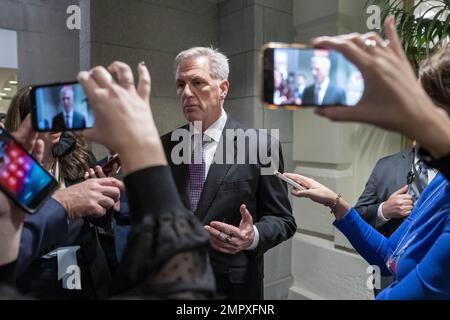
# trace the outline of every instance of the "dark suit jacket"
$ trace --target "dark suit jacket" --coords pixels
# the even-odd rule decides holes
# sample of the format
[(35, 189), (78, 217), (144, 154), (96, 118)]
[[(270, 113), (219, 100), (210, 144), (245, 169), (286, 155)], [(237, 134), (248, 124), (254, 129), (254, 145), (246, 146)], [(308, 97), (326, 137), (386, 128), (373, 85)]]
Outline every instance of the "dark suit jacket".
[[(379, 205), (386, 200), (396, 191), (407, 184), (407, 178), (408, 174), (411, 170), (414, 159), (414, 152), (412, 148), (399, 153), (380, 159), (373, 170), (362, 194), (355, 205), (355, 209), (359, 212), (363, 219), (374, 227), (376, 222), (377, 212)], [(405, 219), (392, 219), (377, 230), (386, 236), (390, 236)]]
[(64, 119), (63, 114), (62, 112), (58, 113), (53, 119), (52, 124), (52, 129), (57, 130), (74, 129), (78, 129), (85, 128), (86, 126), (86, 121), (84, 116), (80, 113), (76, 111), (73, 112), (72, 128), (66, 128)]
[[(346, 95), (344, 90), (334, 85), (330, 82), (327, 89), (321, 105), (346, 105)], [(305, 88), (303, 95), (303, 103), (301, 104), (308, 105), (315, 105), (315, 83)]]
[[(218, 292), (228, 298), (241, 299), (263, 299), (263, 253), (269, 249), (292, 237), (296, 230), (296, 226), (287, 192), (287, 186), (284, 182), (272, 175), (268, 176), (260, 175), (261, 164), (258, 160), (258, 164), (212, 164), (210, 168), (204, 185), (202, 194), (195, 214), (204, 226), (213, 221), (221, 221), (238, 227), (241, 219), (239, 207), (245, 203), (259, 232), (259, 245), (255, 250), (243, 251), (235, 255), (229, 255), (210, 249), (210, 255), (212, 264), (218, 286)], [(171, 150), (179, 141), (171, 141), (171, 133), (162, 136), (163, 145), (178, 189), (185, 206), (190, 209), (190, 203), (188, 187), (189, 175), (188, 164), (174, 165), (171, 160)], [(229, 118), (228, 119), (222, 134), (223, 145), (233, 144), (236, 152), (236, 139), (226, 139), (224, 135), (226, 129), (247, 129)], [(246, 159), (250, 153), (258, 155), (258, 145), (246, 145)], [(283, 173), (283, 161), (280, 147), (279, 154), (279, 171)]]

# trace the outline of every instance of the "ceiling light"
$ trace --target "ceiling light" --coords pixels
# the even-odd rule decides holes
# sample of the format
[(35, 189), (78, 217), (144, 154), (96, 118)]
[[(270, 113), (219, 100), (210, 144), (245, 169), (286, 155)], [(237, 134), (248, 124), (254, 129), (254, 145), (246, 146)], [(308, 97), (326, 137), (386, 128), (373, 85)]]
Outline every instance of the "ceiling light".
[(12, 89), (8, 87), (6, 87), (2, 90), (9, 92), (13, 90)]
[(9, 84), (13, 85), (17, 85), (18, 83), (18, 81), (9, 81)]
[(8, 95), (5, 93), (0, 93), (0, 97), (5, 97)]

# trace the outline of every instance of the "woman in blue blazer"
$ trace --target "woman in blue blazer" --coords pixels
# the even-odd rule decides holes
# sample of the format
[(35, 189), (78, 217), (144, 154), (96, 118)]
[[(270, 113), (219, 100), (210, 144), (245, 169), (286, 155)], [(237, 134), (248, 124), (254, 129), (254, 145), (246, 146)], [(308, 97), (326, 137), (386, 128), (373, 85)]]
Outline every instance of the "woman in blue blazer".
[[(442, 48), (422, 63), (419, 72), (420, 88), (401, 48), (392, 17), (385, 22), (385, 29), (390, 42), (383, 42), (379, 36), (371, 34), (361, 36), (353, 35), (346, 38), (320, 38), (314, 41), (314, 45), (339, 50), (363, 70), (369, 65), (378, 65), (379, 73), (365, 73), (366, 89), (360, 104), (351, 110), (347, 108), (333, 108), (317, 109), (316, 113), (333, 120), (366, 122), (403, 133), (427, 148), (430, 154), (423, 149), (419, 150), (420, 156), (427, 164), (441, 171), (425, 189), (408, 218), (402, 224), (389, 238), (384, 237), (362, 219), (358, 213), (342, 198), (330, 189), (311, 179), (293, 174), (286, 175), (309, 189), (303, 190), (293, 190), (293, 196), (305, 197), (329, 207), (336, 218), (334, 224), (349, 240), (354, 247), (370, 264), (379, 266), (383, 275), (394, 275), (396, 280), (378, 295), (376, 299), (450, 299), (450, 188), (446, 178), (450, 180), (450, 155), (448, 151), (448, 136), (441, 133), (448, 125), (450, 106), (450, 47)], [(398, 96), (388, 104), (377, 100), (377, 92), (383, 92), (383, 88), (372, 88), (375, 82), (379, 85), (403, 86), (416, 86), (413, 95)], [(405, 72), (394, 71), (393, 66), (397, 67)], [(414, 105), (412, 109), (398, 107)], [(385, 82), (377, 77), (387, 76)], [(428, 99), (424, 99), (424, 92), (428, 93)], [(399, 74), (403, 74), (407, 78), (401, 79)], [(406, 91), (400, 88), (399, 92)]]
[(404, 222), (388, 239), (364, 221), (356, 211), (345, 200), (328, 188), (313, 180), (296, 174), (284, 174), (309, 189), (303, 190), (294, 190), (293, 195), (300, 197), (305, 197), (329, 207), (336, 218), (334, 224), (348, 239), (354, 247), (369, 264), (379, 266), (383, 275), (395, 275), (396, 281), (378, 295), (376, 299), (450, 299), (450, 189), (448, 182), (442, 174), (438, 174), (425, 190), (409, 216)]

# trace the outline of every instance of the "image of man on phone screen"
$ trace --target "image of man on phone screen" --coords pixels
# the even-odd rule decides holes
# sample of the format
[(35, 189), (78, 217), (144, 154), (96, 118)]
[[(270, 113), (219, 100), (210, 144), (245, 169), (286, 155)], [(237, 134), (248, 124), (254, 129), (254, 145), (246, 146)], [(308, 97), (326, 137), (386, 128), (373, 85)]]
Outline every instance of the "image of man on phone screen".
[(60, 131), (71, 129), (81, 129), (86, 127), (86, 120), (84, 115), (74, 110), (74, 94), (73, 90), (71, 86), (65, 86), (60, 90), (60, 95), (62, 106), (62, 112), (59, 113), (53, 118), (52, 125), (53, 130)]
[(334, 85), (330, 82), (330, 77), (331, 62), (329, 58), (325, 56), (313, 56), (311, 60), (311, 72), (314, 80), (313, 84), (305, 88), (304, 93), (304, 98), (303, 105), (346, 105), (346, 96), (344, 90)]

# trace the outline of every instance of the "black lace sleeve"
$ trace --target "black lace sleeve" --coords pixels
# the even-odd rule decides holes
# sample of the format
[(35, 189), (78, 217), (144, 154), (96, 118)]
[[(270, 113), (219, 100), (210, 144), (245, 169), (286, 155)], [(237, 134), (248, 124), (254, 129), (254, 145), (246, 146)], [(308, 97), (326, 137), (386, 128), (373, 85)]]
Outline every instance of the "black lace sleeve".
[(184, 207), (179, 196), (169, 168), (165, 167), (152, 167), (128, 175), (124, 180), (129, 201), (132, 230), (129, 235), (128, 242), (117, 284), (120, 294), (128, 297), (145, 298), (211, 298), (215, 290), (215, 283), (208, 256), (208, 237), (203, 227), (194, 215)]

